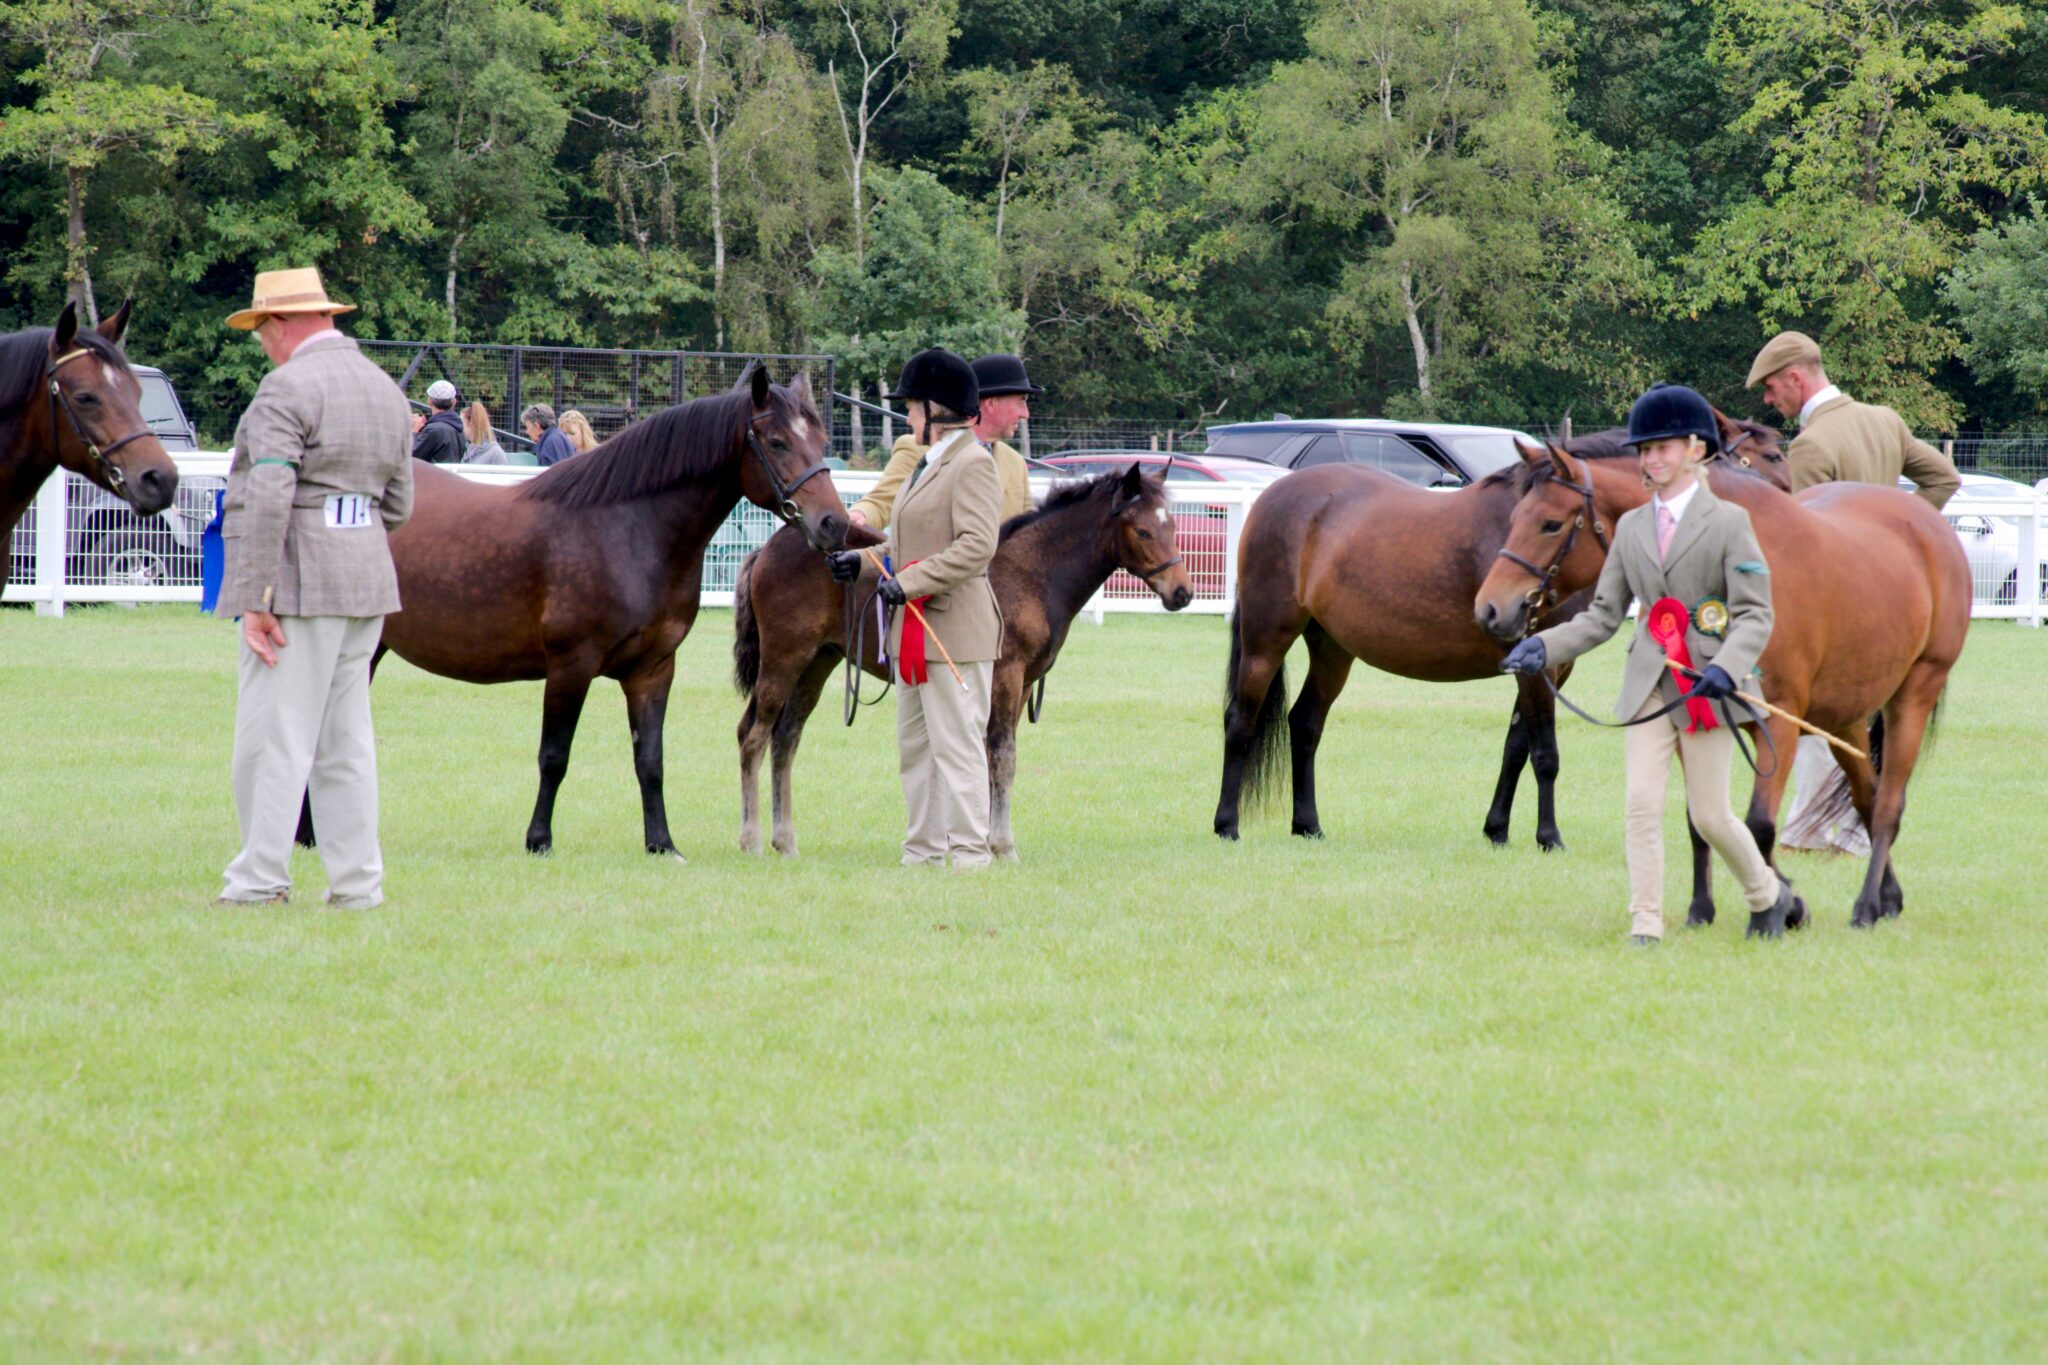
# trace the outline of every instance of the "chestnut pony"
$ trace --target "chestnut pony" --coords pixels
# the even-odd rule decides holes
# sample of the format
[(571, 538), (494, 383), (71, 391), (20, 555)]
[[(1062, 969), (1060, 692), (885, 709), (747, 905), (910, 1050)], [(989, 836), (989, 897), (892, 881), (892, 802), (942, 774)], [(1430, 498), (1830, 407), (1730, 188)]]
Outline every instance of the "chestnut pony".
[[(1293, 777), (1293, 833), (1321, 837), (1314, 783), (1315, 755), (1327, 716), (1356, 659), (1388, 672), (1436, 683), (1498, 679), (1501, 648), (1473, 622), (1471, 603), (1506, 540), (1519, 489), (1497, 475), (1452, 492), (1432, 491), (1357, 465), (1327, 465), (1300, 471), (1272, 485), (1253, 505), (1241, 535), (1236, 608), (1231, 622), (1223, 776), (1214, 829), (1223, 839), (1237, 838), (1241, 798), (1256, 802), (1278, 781), (1282, 755), (1281, 713), (1286, 704), (1284, 657), (1297, 638), (1307, 644), (1310, 673), (1286, 721)], [(1513, 801), (1525, 763), (1534, 767), (1538, 792), (1537, 842), (1545, 851), (1563, 847), (1555, 821), (1554, 788), (1558, 767), (1554, 699), (1541, 679), (1519, 679), (1495, 793), (1482, 830), (1495, 845), (1506, 844)], [(1790, 487), (1774, 429), (1716, 414), (1729, 457), (1782, 487)], [(1591, 453), (1620, 453), (1625, 432), (1609, 430), (1566, 443)], [(1546, 600), (1545, 624), (1567, 620), (1585, 605), (1571, 593), (1556, 593)]]
[[(1834, 482), (1791, 496), (1753, 480), (1715, 469), (1709, 476), (1716, 496), (1746, 508), (1770, 569), (1775, 624), (1761, 663), (1763, 698), (1861, 749), (1867, 747), (1869, 718), (1880, 711), (1886, 724), (1881, 770), (1839, 751), (1853, 800), (1871, 835), (1872, 855), (1850, 922), (1861, 928), (1902, 911), (1903, 896), (1889, 856), (1900, 827), (1907, 784), (1968, 629), (1971, 598), (1969, 567), (1957, 535), (1926, 501), (1895, 489)], [(1576, 592), (1595, 583), (1607, 553), (1600, 537), (1569, 531), (1583, 517), (1605, 527), (1649, 497), (1633, 461), (1580, 459), (1554, 448), (1527, 450), (1515, 480), (1522, 492), (1503, 554), (1474, 598), (1474, 621), (1501, 643), (1519, 639), (1529, 626), (1528, 597), (1539, 579), (1507, 554), (1546, 567), (1556, 563), (1558, 590)], [(1762, 759), (1746, 820), (1767, 858), (1774, 853), (1776, 815), (1798, 731), (1774, 716), (1767, 726), (1779, 762)], [(1688, 922), (1711, 922), (1713, 910), (1702, 845), (1695, 844), (1695, 896)]]
[(388, 649), (427, 671), (475, 684), (545, 679), (539, 791), (524, 843), (533, 854), (551, 851), (553, 809), (587, 691), (599, 675), (617, 680), (625, 693), (648, 852), (674, 854), (663, 796), (663, 726), (677, 649), (695, 621), (706, 545), (743, 496), (793, 524), (813, 548), (837, 548), (846, 533), (848, 516), (821, 460), (828, 434), (802, 375), (784, 389), (757, 365), (732, 390), (665, 409), (516, 486), (484, 484), (416, 461), (414, 514), (390, 539), (404, 609), (386, 618), (377, 659)]
[(80, 331), (74, 306), (67, 303), (54, 329), (35, 328), (0, 337), (0, 548), (11, 533), (43, 482), (61, 466), (124, 498), (141, 516), (153, 515), (171, 504), (180, 478), (175, 465), (140, 413), (141, 388), (119, 346), (132, 310), (126, 301), (96, 327)]
[[(991, 789), (991, 844), (998, 857), (1016, 857), (1009, 807), (1016, 760), (1015, 736), (1029, 690), (1052, 669), (1077, 612), (1119, 567), (1146, 582), (1170, 611), (1192, 602), (1193, 586), (1173, 546), (1173, 528), (1164, 479), (1148, 477), (1135, 465), (1125, 472), (1061, 485), (1037, 507), (1006, 522), (988, 572), (1004, 623), (1002, 651), (994, 669), (987, 743)], [(785, 528), (745, 561), (736, 588), (734, 653), (736, 685), (749, 699), (740, 722), (743, 851), (761, 852), (757, 778), (760, 758), (772, 741), (772, 847), (788, 856), (797, 852), (792, 817), (791, 770), (804, 725), (824, 687), (851, 647), (848, 625), (861, 613), (868, 616), (857, 636), (861, 668), (879, 679), (889, 675), (878, 659), (882, 638), (870, 605), (877, 575), (869, 568), (858, 583), (842, 588), (795, 534)], [(953, 685), (936, 671), (931, 686)]]

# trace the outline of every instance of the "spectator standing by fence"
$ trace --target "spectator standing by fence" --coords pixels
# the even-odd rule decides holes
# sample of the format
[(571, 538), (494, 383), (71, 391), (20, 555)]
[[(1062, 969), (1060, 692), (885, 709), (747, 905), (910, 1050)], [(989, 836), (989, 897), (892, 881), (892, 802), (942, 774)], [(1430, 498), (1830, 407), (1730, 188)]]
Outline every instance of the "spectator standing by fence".
[(315, 268), (258, 273), (250, 307), (229, 317), (229, 327), (255, 331), (272, 366), (238, 426), (224, 509), (225, 571), (217, 612), (241, 618), (232, 782), (243, 847), (224, 873), (223, 903), (282, 903), (291, 888), (290, 856), (302, 795), (309, 797), (329, 878), (328, 900), (339, 908), (369, 908), (382, 902), (375, 750), (369, 696), (369, 666), (387, 615), (400, 607), (396, 575), (386, 538), (410, 514), (413, 490), (405, 395), (333, 322), (350, 307), (328, 300)]
[(462, 422), (455, 409), (459, 396), (454, 384), (444, 379), (430, 384), (427, 394), (431, 410), (415, 436), (412, 447), (412, 457), (431, 463), (444, 464), (460, 462), (465, 444)]
[(581, 411), (572, 409), (563, 413), (557, 426), (576, 454), (588, 453), (600, 443), (588, 419)]
[(553, 408), (547, 404), (532, 404), (521, 413), (521, 422), (529, 440), (533, 442), (536, 463), (541, 466), (551, 466), (576, 453), (558, 426)]
[(473, 402), (465, 409), (462, 420), (463, 432), (467, 444), (462, 457), (462, 463), (501, 465), (508, 464), (506, 453), (495, 438), (489, 410), (482, 402)]

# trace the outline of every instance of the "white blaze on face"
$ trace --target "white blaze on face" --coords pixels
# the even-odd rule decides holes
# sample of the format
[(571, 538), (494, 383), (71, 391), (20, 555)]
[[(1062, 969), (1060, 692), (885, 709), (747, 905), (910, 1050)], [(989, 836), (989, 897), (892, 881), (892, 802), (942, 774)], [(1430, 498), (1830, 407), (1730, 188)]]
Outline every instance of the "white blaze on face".
[(1156, 514), (1159, 521), (1162, 525), (1171, 525), (1171, 517), (1169, 511), (1164, 508), (1159, 508)]
[(812, 439), (813, 426), (807, 416), (799, 414), (794, 421), (795, 432), (800, 442), (807, 443)]
[(123, 381), (120, 371), (112, 362), (102, 361), (102, 368), (108, 382), (117, 393), (124, 388)]

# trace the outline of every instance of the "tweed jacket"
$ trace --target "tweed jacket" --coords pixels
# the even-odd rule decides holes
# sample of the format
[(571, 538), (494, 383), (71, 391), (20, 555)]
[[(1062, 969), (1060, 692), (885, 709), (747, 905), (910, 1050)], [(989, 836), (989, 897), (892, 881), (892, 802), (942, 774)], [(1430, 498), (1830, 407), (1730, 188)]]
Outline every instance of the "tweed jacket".
[[(994, 661), (1001, 653), (1004, 623), (986, 570), (998, 544), (1001, 486), (993, 455), (965, 429), (957, 429), (933, 447), (925, 473), (900, 497), (886, 547), (904, 592), (912, 599), (931, 596), (923, 611), (931, 627), (958, 663)], [(891, 655), (899, 651), (904, 611), (898, 611), (890, 629)], [(937, 649), (927, 646), (927, 659), (938, 660)]]
[[(413, 484), (407, 403), (395, 383), (345, 336), (311, 341), (264, 378), (237, 429), (224, 506), (225, 573), (217, 614), (226, 617), (264, 609), (279, 615), (369, 617), (399, 609), (397, 582), (386, 538), (410, 514)], [(364, 505), (348, 495), (367, 499), (368, 516), (358, 516)]]
[[(850, 509), (859, 513), (872, 529), (886, 529), (903, 489), (912, 481), (928, 449), (907, 433), (894, 442), (889, 460), (879, 482)], [(1032, 501), (1028, 483), (1028, 467), (1023, 457), (1005, 442), (997, 441), (991, 449), (1002, 481), (1001, 520), (1005, 521), (1031, 509)]]
[(1794, 493), (1826, 482), (1845, 481), (1892, 487), (1902, 475), (1917, 486), (1918, 493), (1939, 510), (1960, 487), (1961, 481), (1954, 464), (1938, 450), (1915, 437), (1902, 418), (1888, 407), (1858, 403), (1842, 394), (1818, 406), (1787, 450)]
[[(1540, 633), (1550, 664), (1564, 663), (1608, 640), (1622, 625), (1632, 597), (1645, 608), (1665, 596), (1675, 597), (1692, 610), (1710, 596), (1726, 604), (1729, 618), (1724, 638), (1703, 634), (1695, 621), (1687, 626), (1686, 643), (1695, 668), (1716, 662), (1739, 684), (1756, 667), (1774, 625), (1770, 578), (1746, 509), (1719, 500), (1701, 477), (1673, 536), (1669, 554), (1661, 564), (1657, 552), (1654, 505), (1647, 502), (1620, 517), (1592, 604), (1576, 618)], [(1631, 720), (1655, 690), (1666, 703), (1681, 696), (1662, 649), (1640, 622), (1630, 645), (1615, 716)], [(1682, 728), (1689, 720), (1683, 708), (1671, 712), (1670, 723)]]

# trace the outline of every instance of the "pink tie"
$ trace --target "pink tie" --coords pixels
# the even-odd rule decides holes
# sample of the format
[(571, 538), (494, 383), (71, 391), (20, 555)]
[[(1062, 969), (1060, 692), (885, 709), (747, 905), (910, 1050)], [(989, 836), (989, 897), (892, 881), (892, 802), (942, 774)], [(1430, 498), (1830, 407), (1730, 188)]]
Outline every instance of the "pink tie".
[(1664, 562), (1676, 530), (1676, 519), (1668, 507), (1659, 501), (1656, 508), (1657, 534), (1660, 565)]

